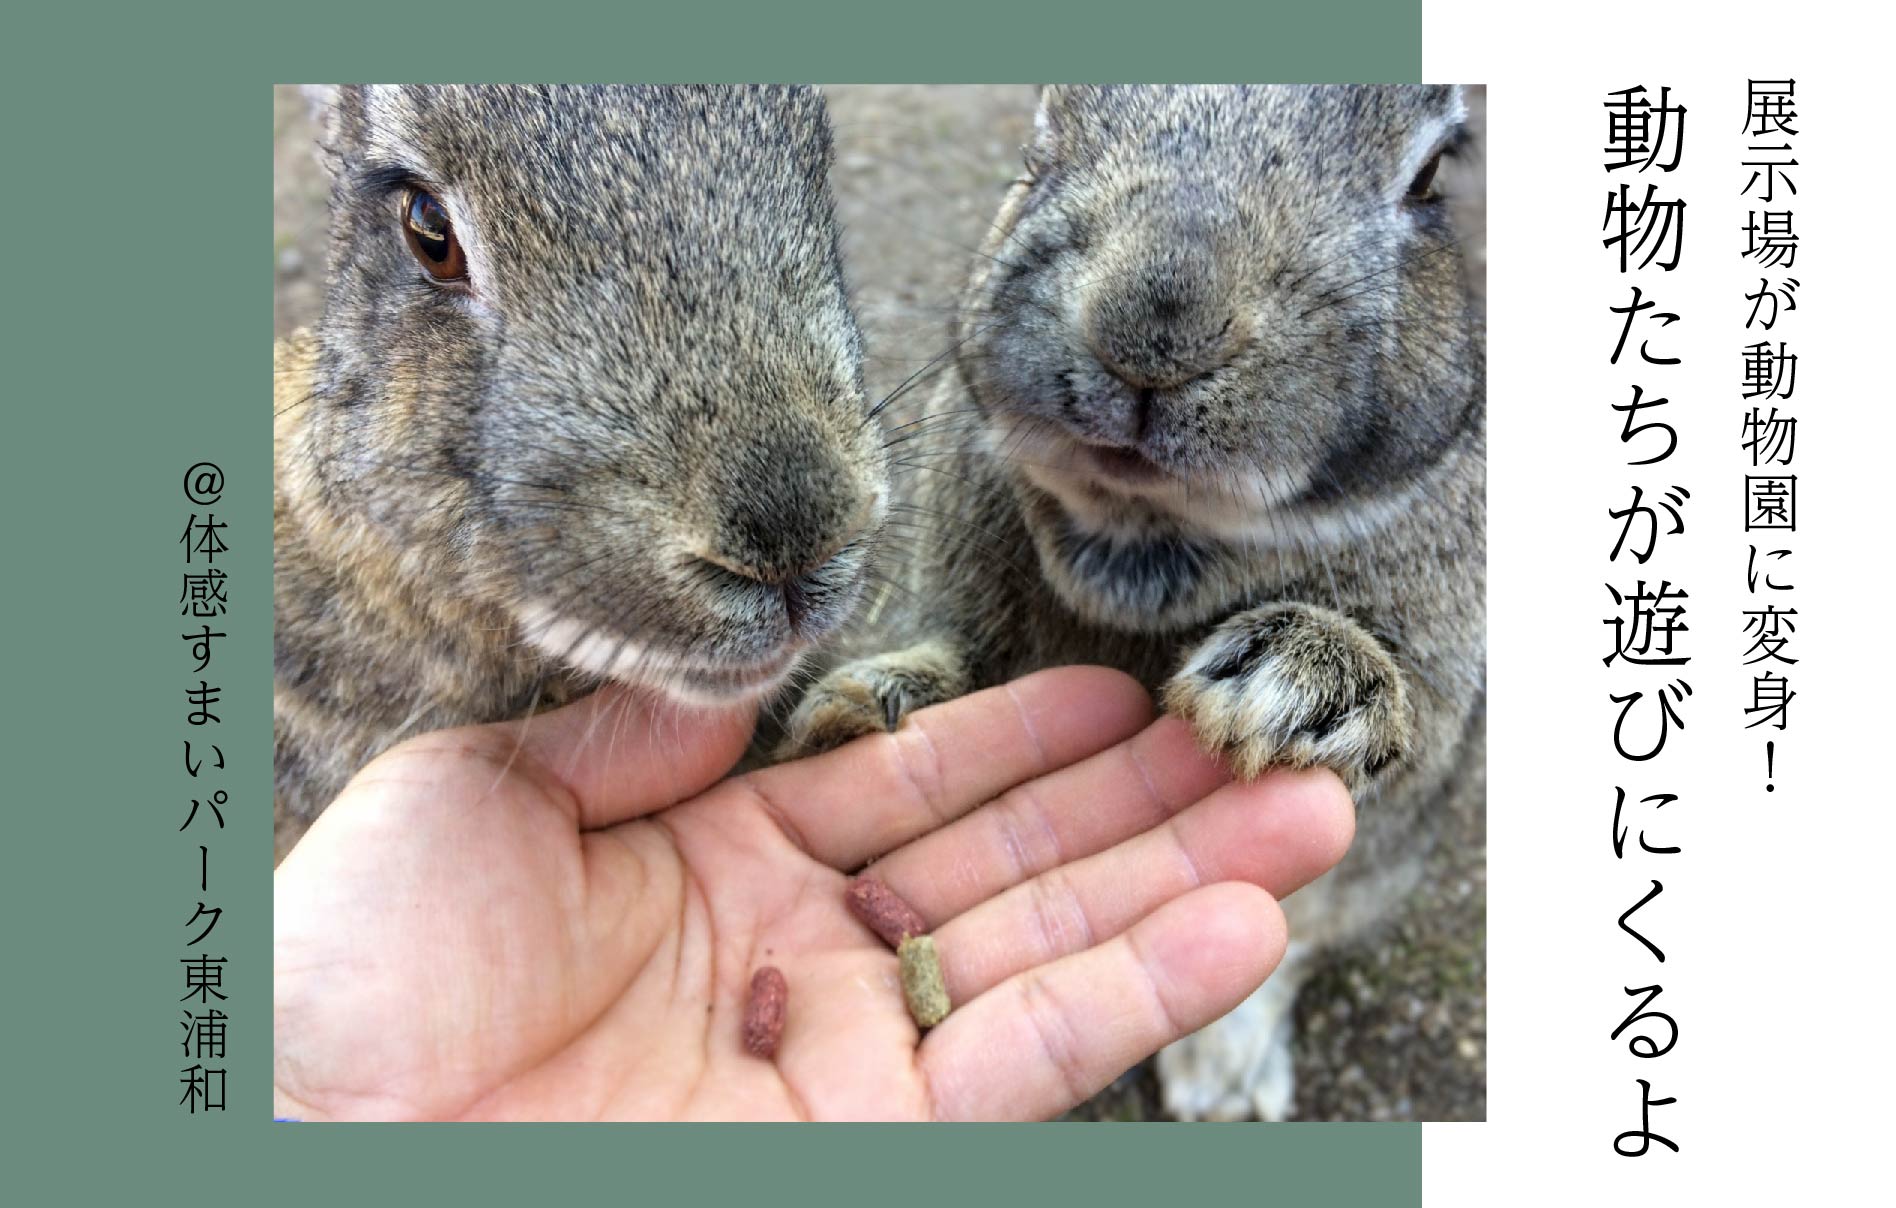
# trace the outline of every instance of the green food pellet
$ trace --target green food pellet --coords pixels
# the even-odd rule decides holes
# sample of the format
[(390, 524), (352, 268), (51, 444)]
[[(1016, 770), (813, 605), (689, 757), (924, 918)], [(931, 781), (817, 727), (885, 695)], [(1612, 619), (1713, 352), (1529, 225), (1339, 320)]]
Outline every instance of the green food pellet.
[(938, 1025), (950, 1012), (950, 1002), (945, 986), (934, 941), (930, 935), (916, 935), (904, 939), (899, 946), (900, 976), (907, 1008), (917, 1024), (925, 1029)]

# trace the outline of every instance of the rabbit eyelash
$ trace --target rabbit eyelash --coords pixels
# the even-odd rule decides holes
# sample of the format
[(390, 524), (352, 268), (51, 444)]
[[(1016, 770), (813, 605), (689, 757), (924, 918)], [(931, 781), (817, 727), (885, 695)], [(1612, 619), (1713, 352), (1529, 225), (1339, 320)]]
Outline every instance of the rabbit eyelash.
[(419, 175), (405, 166), (393, 164), (377, 164), (367, 166), (356, 177), (356, 188), (363, 197), (372, 199), (410, 187), (424, 187)]

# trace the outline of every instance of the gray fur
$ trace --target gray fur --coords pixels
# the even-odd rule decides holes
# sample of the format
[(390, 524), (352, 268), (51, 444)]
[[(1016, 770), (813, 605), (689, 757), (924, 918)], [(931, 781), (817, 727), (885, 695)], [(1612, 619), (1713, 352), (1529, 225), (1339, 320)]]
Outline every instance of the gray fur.
[[(853, 610), (887, 504), (887, 458), (863, 403), (860, 336), (846, 297), (828, 179), (831, 134), (820, 97), (803, 87), (371, 87), (328, 94), (323, 155), (333, 177), (331, 251), (324, 317), (277, 348), (276, 699), (280, 852), (369, 757), (407, 733), (511, 717), (584, 691), (611, 674), (689, 701), (761, 695)], [(469, 256), (465, 288), (431, 282), (405, 246), (397, 215), (402, 180), (424, 186), (444, 202)]]
[[(865, 645), (921, 652), (909, 669), (900, 653), (842, 666), (816, 685), (790, 718), (785, 753), (834, 745), (928, 703), (918, 681), (970, 691), (1049, 664), (1103, 662), (1138, 676), (1247, 778), (1274, 764), (1333, 766), (1358, 795), (1358, 836), (1341, 867), (1285, 903), (1302, 954), (1358, 936), (1399, 909), (1450, 796), (1479, 790), (1484, 687), (1485, 508), (1483, 327), (1442, 205), (1405, 196), (1438, 141), (1453, 137), (1461, 102), (1451, 87), (1056, 87), (1046, 90), (1026, 176), (1008, 193), (964, 299), (955, 369), (899, 456), (914, 469), (912, 492), (937, 531), (907, 572), (915, 611)], [(1168, 1105), (1181, 1115), (1281, 1114), (1289, 1108), (1288, 1070), (1223, 1069), (1206, 1055), (1216, 1027), (1160, 1061)], [(1289, 1035), (1280, 1018), (1296, 987), (1277, 984), (1272, 1009), (1244, 1026)], [(1280, 977), (1300, 981), (1313, 966), (1303, 954)], [(1214, 1051), (1265, 1043), (1247, 1035)]]

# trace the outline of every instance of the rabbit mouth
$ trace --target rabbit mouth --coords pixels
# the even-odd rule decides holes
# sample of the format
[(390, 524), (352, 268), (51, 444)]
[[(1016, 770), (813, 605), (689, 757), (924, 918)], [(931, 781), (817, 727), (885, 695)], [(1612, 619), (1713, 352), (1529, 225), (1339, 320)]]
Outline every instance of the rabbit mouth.
[(1051, 476), (1075, 483), (1086, 482), (1099, 492), (1128, 496), (1168, 494), (1187, 485), (1187, 478), (1165, 464), (1142, 446), (1094, 441), (1043, 423), (1011, 419), (990, 425), (987, 434), (990, 451), (1017, 466), (1031, 478)]
[(1177, 469), (1140, 448), (1098, 445), (1058, 433), (1030, 430), (1023, 437), (1005, 436), (1018, 472), (1028, 484), (1055, 500), (1066, 517), (1086, 531), (1116, 534), (1122, 539), (1154, 526), (1189, 534), (1194, 540), (1269, 545), (1304, 534), (1318, 536), (1309, 518), (1300, 517), (1293, 506), (1302, 484), (1295, 475), (1251, 469), (1241, 473), (1210, 474)]
[(1129, 505), (1170, 513), (1183, 503), (1195, 484), (1192, 477), (1172, 469), (1142, 448), (1128, 445), (1103, 444), (1045, 430), (1019, 436), (1010, 434), (1005, 439), (1007, 447), (1016, 450), (1015, 461), (1028, 480), (1086, 514), (1101, 505), (1114, 510)]
[(577, 619), (562, 616), (544, 604), (532, 604), (520, 609), (519, 621), (524, 640), (558, 662), (584, 674), (657, 691), (683, 704), (702, 706), (728, 705), (765, 696), (791, 674), (805, 653), (806, 645), (798, 640), (787, 641), (761, 660), (723, 660), (696, 653), (684, 654), (653, 647)]

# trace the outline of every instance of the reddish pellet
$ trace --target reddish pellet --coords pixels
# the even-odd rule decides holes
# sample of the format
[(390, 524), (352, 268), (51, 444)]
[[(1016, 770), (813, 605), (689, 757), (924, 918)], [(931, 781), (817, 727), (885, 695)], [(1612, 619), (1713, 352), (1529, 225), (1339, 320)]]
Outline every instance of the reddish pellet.
[(892, 949), (898, 948), (904, 939), (929, 931), (924, 920), (911, 906), (880, 881), (864, 876), (851, 881), (846, 893), (846, 903), (851, 913), (872, 930)]
[(756, 1057), (772, 1059), (777, 1049), (785, 1023), (787, 1002), (787, 983), (781, 971), (774, 966), (764, 966), (756, 970), (751, 980), (743, 1018), (743, 1042), (746, 1049)]

